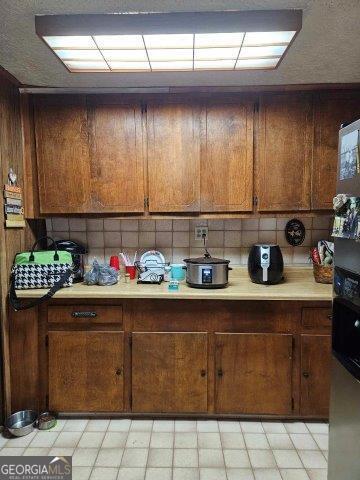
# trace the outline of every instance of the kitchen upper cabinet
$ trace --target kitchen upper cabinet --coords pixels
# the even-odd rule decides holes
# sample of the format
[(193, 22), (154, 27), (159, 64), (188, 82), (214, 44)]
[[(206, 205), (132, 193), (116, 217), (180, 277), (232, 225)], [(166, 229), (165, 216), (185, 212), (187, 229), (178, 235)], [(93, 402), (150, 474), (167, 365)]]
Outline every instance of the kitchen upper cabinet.
[(39, 206), (41, 214), (49, 213), (81, 213), (89, 211), (90, 182), (90, 174), (87, 121), (87, 112), (85, 99), (81, 97), (74, 98), (70, 96), (65, 98), (50, 97), (36, 99), (34, 115), (35, 125), (36, 153), (39, 193)]
[(48, 336), (48, 374), (49, 408), (54, 411), (61, 412), (119, 412), (123, 410), (123, 332), (115, 331), (49, 331)]
[(314, 105), (315, 119), (315, 127), (314, 152), (312, 174), (312, 209), (333, 209), (332, 200), (336, 193), (336, 187), (338, 156), (338, 143), (340, 124), (347, 122), (352, 122), (360, 117), (360, 92), (333, 92), (330, 94), (317, 94)]
[(261, 96), (260, 107), (259, 159), (258, 206), (259, 211), (287, 211), (310, 210), (310, 178), (313, 147), (313, 118), (312, 99), (311, 95), (290, 93), (288, 94), (269, 94)]
[(251, 211), (253, 204), (253, 118), (254, 106), (252, 102), (241, 101), (237, 100), (236, 103), (229, 104), (223, 103), (207, 104), (203, 109), (201, 117), (201, 212), (222, 212)]
[(331, 335), (301, 335), (301, 391), (300, 414), (306, 416), (313, 416), (328, 417), (329, 412), (330, 390), (330, 376), (331, 354)]
[(182, 103), (150, 104), (147, 107), (148, 170), (149, 212), (198, 212), (200, 208), (200, 152), (199, 129), (199, 115), (200, 109), (196, 104)]
[(265, 414), (287, 415), (292, 413), (292, 361), (293, 336), (288, 334), (216, 333), (216, 339), (215, 366), (216, 370), (215, 399), (215, 411), (219, 413)]
[(91, 209), (92, 213), (101, 212), (144, 212), (144, 167), (142, 121), (141, 109), (139, 104), (114, 104), (97, 97), (89, 105), (90, 149), (91, 181)]
[(132, 336), (132, 411), (148, 413), (205, 413), (207, 409), (207, 334), (202, 332), (196, 333), (154, 333), (134, 332)]

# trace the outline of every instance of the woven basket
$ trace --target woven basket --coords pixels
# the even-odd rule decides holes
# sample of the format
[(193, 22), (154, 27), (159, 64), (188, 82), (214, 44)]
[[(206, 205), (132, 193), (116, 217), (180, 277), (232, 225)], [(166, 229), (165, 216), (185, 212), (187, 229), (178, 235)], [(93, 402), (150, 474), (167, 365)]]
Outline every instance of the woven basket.
[(326, 266), (313, 263), (313, 272), (316, 283), (331, 284), (333, 280), (333, 267), (331, 266)]

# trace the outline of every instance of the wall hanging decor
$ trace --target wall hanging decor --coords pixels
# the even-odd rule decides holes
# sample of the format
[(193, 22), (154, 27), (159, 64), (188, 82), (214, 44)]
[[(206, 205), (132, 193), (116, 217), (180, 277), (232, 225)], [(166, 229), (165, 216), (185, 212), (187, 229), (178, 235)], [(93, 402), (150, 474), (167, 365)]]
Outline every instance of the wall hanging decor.
[(285, 227), (285, 236), (288, 243), (292, 246), (298, 246), (302, 244), (305, 238), (305, 234), (306, 232), (304, 224), (299, 220), (297, 219), (292, 219), (287, 222), (287, 223)]
[(4, 205), (5, 217), (5, 226), (8, 228), (21, 228), (25, 227), (24, 210), (22, 196), (22, 189), (17, 184), (17, 176), (11, 167), (8, 174), (8, 182), (4, 186), (4, 197), (5, 201)]

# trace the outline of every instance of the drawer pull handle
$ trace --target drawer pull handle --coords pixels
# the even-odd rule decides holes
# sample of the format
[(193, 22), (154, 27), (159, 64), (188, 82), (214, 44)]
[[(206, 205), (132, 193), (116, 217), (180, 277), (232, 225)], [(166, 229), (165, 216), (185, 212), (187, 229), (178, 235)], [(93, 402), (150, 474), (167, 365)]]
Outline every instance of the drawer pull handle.
[(332, 314), (328, 314), (327, 317), (330, 321), (332, 320), (333, 316)]
[(303, 372), (303, 377), (305, 378), (309, 378), (309, 373), (307, 372)]
[(200, 373), (201, 373), (201, 377), (205, 377), (206, 375), (206, 370), (202, 369)]
[(93, 311), (77, 311), (72, 313), (72, 317), (77, 318), (93, 318), (97, 317), (97, 313)]
[(223, 376), (223, 372), (222, 369), (218, 369), (217, 373), (218, 377), (222, 377)]
[(118, 368), (119, 369), (116, 369), (115, 373), (118, 377), (119, 376), (122, 374), (122, 368)]

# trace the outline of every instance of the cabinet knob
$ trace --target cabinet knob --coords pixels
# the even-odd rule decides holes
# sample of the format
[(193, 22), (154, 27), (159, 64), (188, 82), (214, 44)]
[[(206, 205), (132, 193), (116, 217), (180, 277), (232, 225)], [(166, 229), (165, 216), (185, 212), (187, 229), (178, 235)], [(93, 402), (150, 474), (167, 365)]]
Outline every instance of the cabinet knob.
[(309, 373), (307, 372), (303, 372), (303, 377), (308, 378), (309, 378)]
[(122, 374), (122, 368), (118, 368), (117, 370), (116, 368), (115, 374), (119, 376)]
[(218, 369), (217, 373), (218, 377), (222, 377), (223, 376), (223, 372), (222, 369)]
[(206, 370), (202, 369), (200, 373), (201, 373), (201, 377), (205, 377), (206, 375)]

